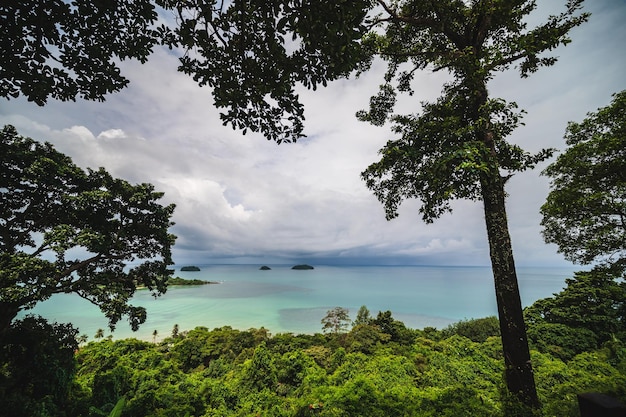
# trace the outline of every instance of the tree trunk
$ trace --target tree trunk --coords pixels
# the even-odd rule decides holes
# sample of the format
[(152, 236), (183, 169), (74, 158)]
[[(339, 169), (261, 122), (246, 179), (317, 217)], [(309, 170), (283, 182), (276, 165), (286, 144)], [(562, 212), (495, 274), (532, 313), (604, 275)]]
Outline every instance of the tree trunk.
[(485, 217), (496, 295), (505, 364), (505, 374), (506, 382), (509, 392), (514, 395), (524, 404), (534, 409), (541, 408), (537, 395), (531, 362), (520, 296), (506, 214), (505, 202), (504, 181), (500, 175), (498, 170), (495, 166), (489, 174), (485, 174), (481, 179), (481, 184)]

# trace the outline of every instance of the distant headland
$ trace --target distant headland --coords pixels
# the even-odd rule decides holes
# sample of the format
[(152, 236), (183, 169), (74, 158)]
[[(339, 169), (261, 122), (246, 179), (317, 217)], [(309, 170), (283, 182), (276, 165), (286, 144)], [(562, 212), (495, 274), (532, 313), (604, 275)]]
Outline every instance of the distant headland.
[(219, 284), (219, 282), (215, 281), (208, 281), (196, 279), (185, 279), (178, 277), (172, 277), (168, 279), (167, 284), (168, 286), (189, 285), (200, 285), (215, 284)]

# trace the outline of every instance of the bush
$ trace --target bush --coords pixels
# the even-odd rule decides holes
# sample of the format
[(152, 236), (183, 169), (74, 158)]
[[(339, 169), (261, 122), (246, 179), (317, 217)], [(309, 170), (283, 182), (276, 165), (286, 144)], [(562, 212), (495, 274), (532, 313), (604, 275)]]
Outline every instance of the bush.
[(0, 410), (11, 410), (12, 417), (46, 417), (65, 416), (64, 410), (70, 408), (69, 393), (74, 380), (75, 366), (74, 351), (79, 347), (76, 338), (78, 331), (69, 324), (50, 323), (41, 317), (28, 316), (23, 319), (15, 321), (0, 339)]
[(449, 337), (455, 335), (463, 336), (475, 342), (485, 342), (490, 337), (500, 336), (499, 320), (494, 316), (484, 318), (465, 320), (452, 324), (442, 331), (444, 337)]
[(580, 328), (574, 328), (563, 324), (553, 323), (542, 323), (530, 326), (527, 333), (529, 341), (531, 347), (545, 353), (548, 353), (562, 360), (567, 361), (571, 359), (578, 354), (598, 348), (598, 337), (594, 332), (588, 329)]

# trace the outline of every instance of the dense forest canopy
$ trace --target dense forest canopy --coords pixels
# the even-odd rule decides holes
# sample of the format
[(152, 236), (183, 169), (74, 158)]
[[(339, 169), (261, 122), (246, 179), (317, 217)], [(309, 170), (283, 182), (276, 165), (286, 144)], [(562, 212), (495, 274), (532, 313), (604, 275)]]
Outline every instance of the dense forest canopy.
[[(123, 417), (164, 416), (244, 416), (255, 415), (288, 416), (406, 416), (417, 417), (502, 416), (523, 415), (504, 389), (502, 351), (497, 317), (461, 321), (443, 329), (409, 329), (388, 311), (371, 315), (366, 306), (362, 306), (352, 324), (343, 331), (309, 335), (272, 334), (266, 329), (237, 330), (229, 327), (180, 330), (176, 324), (170, 333), (155, 341), (96, 339), (77, 348), (77, 331), (68, 325), (48, 324), (45, 320), (29, 317), (16, 322), (0, 352), (4, 371), (0, 378), (0, 407), (15, 410), (15, 416), (106, 416), (120, 403)], [(616, 284), (601, 278), (594, 282), (581, 272), (558, 295), (537, 302), (527, 310), (531, 350), (539, 397), (543, 405), (543, 415), (555, 417), (579, 416), (577, 394), (597, 390), (626, 401), (626, 331), (623, 306), (626, 301), (626, 287), (621, 283), (621, 293), (614, 290)], [(573, 296), (599, 289), (607, 299), (602, 310), (592, 309), (581, 321)], [(542, 315), (540, 311), (559, 311), (554, 316)], [(327, 312), (331, 316), (342, 309), (338, 307)], [(603, 332), (610, 327), (612, 334)]]

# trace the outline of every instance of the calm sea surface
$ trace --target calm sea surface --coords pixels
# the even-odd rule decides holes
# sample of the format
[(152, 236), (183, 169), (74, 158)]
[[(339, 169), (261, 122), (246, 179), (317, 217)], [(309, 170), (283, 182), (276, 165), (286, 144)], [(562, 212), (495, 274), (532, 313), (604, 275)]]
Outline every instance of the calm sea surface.
[[(394, 317), (413, 329), (431, 326), (441, 328), (459, 320), (497, 315), (491, 268), (485, 267), (397, 266), (315, 266), (315, 270), (291, 270), (291, 265), (269, 265), (272, 269), (268, 271), (259, 271), (259, 265), (200, 265), (201, 272), (181, 272), (178, 267), (174, 275), (189, 279), (199, 279), (221, 282), (213, 285), (170, 287), (165, 295), (155, 299), (145, 289), (137, 292), (131, 303), (147, 308), (148, 318), (138, 332), (132, 332), (126, 321), (121, 321), (113, 334), (114, 338), (135, 337), (152, 341), (154, 330), (158, 332), (157, 340), (170, 335), (174, 324), (178, 324), (181, 331), (204, 325), (210, 329), (227, 325), (240, 329), (265, 327), (273, 334), (286, 332), (301, 333), (321, 332), (320, 321), (327, 311), (336, 306), (348, 308), (353, 320), (360, 306), (366, 305), (374, 317), (380, 311), (391, 310)], [(76, 295), (59, 294), (20, 315), (27, 313), (38, 314), (56, 322), (71, 322), (92, 339), (98, 328), (108, 331), (107, 322), (100, 310)], [(518, 276), (523, 305), (528, 306), (538, 299), (550, 296), (564, 287), (565, 279), (572, 276), (572, 268), (523, 268), (518, 268)]]

